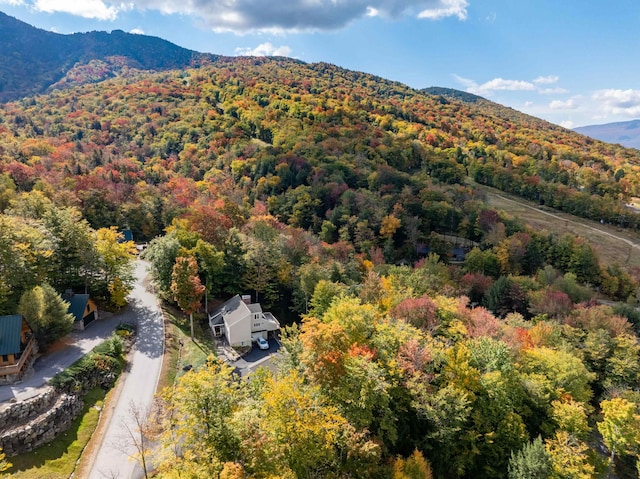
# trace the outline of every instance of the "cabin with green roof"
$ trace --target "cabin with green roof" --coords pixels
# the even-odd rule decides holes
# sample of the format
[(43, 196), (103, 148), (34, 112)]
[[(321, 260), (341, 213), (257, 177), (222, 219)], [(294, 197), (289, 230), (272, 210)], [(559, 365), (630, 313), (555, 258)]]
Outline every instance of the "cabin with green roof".
[(28, 324), (21, 315), (6, 315), (0, 317), (0, 383), (10, 383), (15, 381), (21, 379), (24, 372), (31, 364), (37, 350), (36, 342), (32, 331)]
[(73, 293), (71, 290), (67, 290), (62, 296), (65, 301), (69, 302), (68, 312), (74, 316), (74, 329), (79, 330), (84, 330), (86, 326), (98, 318), (98, 311), (96, 303), (86, 294)]

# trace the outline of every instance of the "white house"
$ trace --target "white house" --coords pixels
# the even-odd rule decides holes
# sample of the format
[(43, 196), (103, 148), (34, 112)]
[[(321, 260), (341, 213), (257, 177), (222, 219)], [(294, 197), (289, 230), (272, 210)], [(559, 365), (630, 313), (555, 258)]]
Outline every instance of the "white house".
[(257, 303), (250, 304), (250, 296), (242, 296), (236, 295), (225, 303), (209, 316), (209, 323), (215, 337), (225, 336), (230, 346), (250, 346), (253, 338), (259, 335), (267, 339), (280, 329), (280, 325), (278, 321), (271, 313), (262, 311), (261, 305)]

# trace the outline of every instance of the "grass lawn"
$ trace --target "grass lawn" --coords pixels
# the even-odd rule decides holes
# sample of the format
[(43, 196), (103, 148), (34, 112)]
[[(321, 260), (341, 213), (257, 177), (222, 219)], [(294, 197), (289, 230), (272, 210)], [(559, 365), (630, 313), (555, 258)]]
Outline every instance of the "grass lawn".
[(82, 414), (73, 422), (69, 429), (53, 441), (30, 453), (7, 458), (14, 466), (4, 473), (12, 478), (21, 479), (67, 479), (72, 474), (84, 448), (91, 437), (97, 425), (100, 413), (106, 393), (102, 388), (94, 388), (84, 398), (85, 404)]
[(626, 267), (640, 266), (640, 238), (636, 232), (622, 229), (609, 225), (577, 217), (512, 196), (496, 189), (474, 184), (475, 187), (480, 187), (487, 195), (487, 203), (494, 208), (502, 210), (515, 217), (519, 218), (526, 224), (536, 230), (559, 234), (567, 233), (584, 238), (596, 249), (601, 260), (605, 264), (617, 263)]
[(173, 385), (176, 378), (184, 373), (183, 367), (190, 365), (194, 368), (201, 366), (209, 355), (215, 355), (215, 345), (204, 314), (194, 315), (194, 329), (195, 339), (191, 341), (189, 319), (180, 311), (165, 304), (163, 310), (165, 321), (165, 357), (158, 389), (160, 391), (165, 387)]

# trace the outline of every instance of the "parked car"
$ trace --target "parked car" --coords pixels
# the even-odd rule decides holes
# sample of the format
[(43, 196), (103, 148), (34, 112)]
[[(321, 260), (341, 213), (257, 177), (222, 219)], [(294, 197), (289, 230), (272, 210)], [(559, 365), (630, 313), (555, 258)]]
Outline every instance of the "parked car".
[(269, 349), (269, 345), (268, 341), (263, 338), (264, 337), (259, 336), (256, 340), (258, 346), (261, 350), (265, 350)]

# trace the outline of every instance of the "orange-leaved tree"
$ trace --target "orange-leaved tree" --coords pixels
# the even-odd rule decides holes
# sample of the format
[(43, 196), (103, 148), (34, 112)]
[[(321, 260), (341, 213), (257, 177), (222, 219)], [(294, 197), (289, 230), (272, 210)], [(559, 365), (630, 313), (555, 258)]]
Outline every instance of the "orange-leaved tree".
[(194, 335), (193, 320), (193, 314), (197, 309), (201, 302), (205, 289), (198, 276), (198, 267), (197, 262), (193, 256), (177, 257), (176, 259), (172, 274), (172, 280), (170, 289), (176, 302), (180, 308), (184, 313), (189, 314), (190, 320), (191, 338), (193, 339)]

